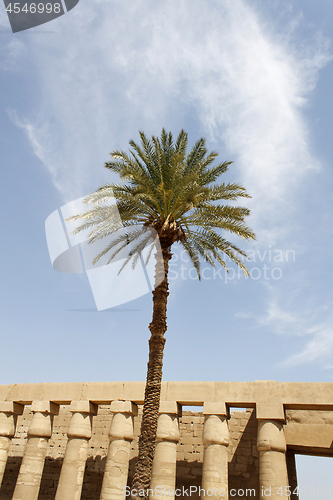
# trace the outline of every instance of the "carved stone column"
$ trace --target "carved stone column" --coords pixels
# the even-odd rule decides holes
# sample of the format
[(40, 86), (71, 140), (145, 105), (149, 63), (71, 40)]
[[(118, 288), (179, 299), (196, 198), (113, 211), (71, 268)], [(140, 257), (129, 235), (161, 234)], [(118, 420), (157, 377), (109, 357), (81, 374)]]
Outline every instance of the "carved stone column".
[(79, 500), (81, 495), (83, 481), (88, 449), (88, 443), (92, 434), (92, 416), (97, 414), (97, 406), (89, 401), (71, 401), (70, 410), (73, 414), (70, 423), (67, 435), (68, 439), (63, 463), (61, 471), (57, 490), (55, 500)]
[(5, 471), (11, 440), (14, 436), (16, 427), (17, 415), (23, 414), (24, 406), (10, 401), (0, 402), (0, 485), (1, 487), (3, 476)]
[(208, 402), (204, 404), (203, 412), (205, 416), (203, 431), (204, 454), (203, 456), (202, 487), (201, 498), (213, 497), (215, 499), (219, 498), (228, 499), (228, 452), (227, 448), (229, 444), (229, 433), (227, 419), (227, 415), (225, 403), (219, 402)]
[(48, 443), (48, 441), (52, 434), (52, 430), (53, 416), (59, 412), (59, 406), (49, 401), (34, 401), (31, 406), (33, 415), (28, 432), (28, 438), (25, 450), (12, 500), (37, 500), (39, 492), (40, 486)]
[(110, 440), (104, 473), (100, 500), (123, 500), (125, 497), (125, 489), (127, 485), (131, 444), (134, 437), (133, 430), (133, 416), (137, 414), (137, 406), (129, 401), (112, 401), (110, 410), (113, 414), (109, 436)]
[[(151, 499), (166, 497), (170, 500), (173, 500), (175, 496), (176, 472), (176, 466), (177, 444), (180, 438), (179, 431), (178, 419), (181, 414), (181, 407), (178, 403), (170, 401), (162, 401), (160, 405), (157, 432), (157, 439), (153, 463), (152, 476), (150, 487), (152, 491), (148, 497)], [(165, 487), (165, 495), (163, 491)]]
[(286, 441), (284, 433), (283, 424), (285, 420), (283, 404), (257, 404), (256, 412), (258, 421), (258, 431), (257, 446), (259, 453), (259, 471), (260, 493), (260, 499), (265, 500), (269, 497), (270, 500), (287, 500), (291, 498), (288, 492), (289, 486), (286, 459)]

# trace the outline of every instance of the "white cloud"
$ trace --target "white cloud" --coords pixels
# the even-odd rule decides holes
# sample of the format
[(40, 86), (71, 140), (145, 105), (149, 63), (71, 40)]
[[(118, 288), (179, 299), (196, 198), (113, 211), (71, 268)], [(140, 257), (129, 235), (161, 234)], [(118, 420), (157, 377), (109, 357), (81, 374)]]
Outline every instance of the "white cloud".
[(0, 11), (0, 26), (3, 27), (9, 28), (9, 22), (7, 14), (5, 11), (5, 9), (1, 8)]
[[(0, 70), (3, 70), (7, 72), (15, 72), (19, 71), (20, 65), (21, 59), (22, 61), (22, 56), (26, 53), (24, 45), (21, 41), (10, 37), (10, 41), (2, 40), (3, 42), (0, 47)], [(7, 38), (7, 33), (2, 36)], [(0, 27), (1, 25), (1, 16), (0, 19)]]
[(47, 167), (62, 194), (73, 199), (96, 187), (102, 177), (101, 166), (109, 150), (119, 146), (126, 149), (129, 138), (137, 138), (137, 129), (143, 129), (149, 133), (159, 133), (163, 125), (170, 124), (177, 132), (183, 125), (188, 111), (199, 118), (201, 130), (219, 145), (225, 140), (231, 156), (239, 167), (241, 180), (253, 197), (251, 204), (257, 224), (267, 225), (269, 215), (271, 230), (260, 235), (268, 240), (277, 235), (274, 225), (284, 214), (284, 198), (306, 171), (319, 165), (308, 148), (308, 128), (301, 111), (317, 80), (318, 72), (329, 60), (327, 43), (318, 37), (299, 44), (293, 18), (283, 33), (275, 33), (250, 5), (243, 0), (214, 1), (194, 0), (167, 0), (162, 3), (140, 0), (134, 3), (97, 1), (93, 4), (81, 0), (80, 5), (54, 23), (53, 27), (61, 31), (42, 38), (31, 37), (29, 49), (39, 69), (43, 95), (39, 117), (48, 123), (52, 116), (58, 127), (54, 127), (53, 142), (31, 118), (21, 119), (33, 145), (38, 143), (39, 158), (47, 158)]
[(312, 339), (308, 342), (306, 344), (304, 348), (301, 352), (290, 357), (286, 360), (285, 364), (293, 365), (317, 362), (323, 362), (325, 368), (332, 368), (332, 366), (327, 362), (332, 359), (333, 351), (333, 317), (331, 317), (327, 324), (317, 324), (306, 332), (312, 334)]
[[(266, 303), (266, 309), (264, 314), (260, 316), (254, 313), (242, 311), (236, 314), (237, 318), (254, 320), (255, 324), (272, 332), (278, 335), (286, 335), (291, 336), (304, 337), (305, 342), (303, 347), (300, 352), (293, 354), (283, 361), (282, 365), (296, 365), (317, 362), (323, 363), (326, 368), (330, 367), (328, 363), (332, 358), (333, 352), (333, 327), (332, 302), (323, 303), (317, 306), (308, 307), (307, 304), (303, 304), (304, 308), (302, 306), (292, 307), (292, 297), (290, 292), (287, 300), (278, 296), (276, 290), (266, 284), (266, 288), (269, 298)], [(316, 303), (312, 298), (311, 302)]]
[(23, 119), (21, 120), (17, 115), (16, 111), (8, 110), (8, 114), (11, 120), (15, 125), (23, 130), (29, 140), (34, 153), (45, 166), (51, 177), (54, 185), (66, 199), (66, 188), (65, 190), (66, 183), (63, 174), (60, 182), (59, 178), (60, 174), (59, 167), (62, 163), (61, 156), (61, 152), (57, 155), (55, 151), (53, 135), (46, 123), (40, 125), (31, 123), (27, 120)]

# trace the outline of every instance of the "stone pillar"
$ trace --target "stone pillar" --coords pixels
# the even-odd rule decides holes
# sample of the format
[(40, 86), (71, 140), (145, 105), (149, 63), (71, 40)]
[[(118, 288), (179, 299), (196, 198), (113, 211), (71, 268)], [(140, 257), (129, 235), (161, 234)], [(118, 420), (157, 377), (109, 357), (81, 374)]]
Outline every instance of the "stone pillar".
[(112, 401), (110, 410), (113, 414), (109, 435), (110, 440), (103, 479), (100, 500), (123, 500), (125, 496), (124, 490), (127, 485), (131, 444), (134, 437), (133, 430), (133, 416), (137, 414), (137, 406), (129, 401)]
[(4, 402), (0, 402), (0, 486), (1, 488), (2, 481), (6, 466), (8, 454), (11, 442), (11, 440), (15, 434), (17, 415), (22, 415), (25, 406), (9, 401)]
[(28, 432), (28, 438), (23, 457), (12, 500), (37, 500), (39, 492), (40, 486), (48, 443), (48, 441), (52, 434), (53, 415), (58, 414), (59, 406), (49, 401), (36, 401), (32, 403), (31, 408), (33, 415)]
[(70, 410), (73, 413), (67, 434), (68, 438), (64, 459), (61, 471), (57, 490), (55, 500), (80, 500), (88, 449), (88, 443), (92, 434), (92, 416), (97, 414), (97, 406), (89, 401), (71, 401)]
[[(160, 404), (157, 432), (157, 436), (155, 452), (154, 456), (150, 488), (152, 491), (149, 496), (150, 499), (155, 499), (163, 497), (167, 497), (169, 500), (173, 500), (175, 496), (176, 472), (176, 466), (177, 444), (180, 438), (179, 431), (178, 419), (181, 414), (181, 407), (178, 403), (171, 401), (162, 401)], [(165, 487), (165, 494), (162, 492)], [(160, 489), (154, 490), (158, 487)]]
[(256, 411), (258, 422), (258, 431), (257, 446), (259, 453), (259, 469), (260, 499), (265, 500), (269, 497), (270, 500), (290, 500), (289, 489), (289, 485), (286, 460), (286, 441), (284, 433), (283, 424), (285, 420), (283, 404), (257, 404)]
[(228, 500), (228, 457), (229, 433), (227, 421), (227, 413), (225, 403), (219, 402), (208, 402), (204, 403), (203, 412), (205, 416), (203, 431), (203, 440), (204, 448), (202, 478), (202, 487), (201, 498), (207, 498), (212, 497), (215, 499), (220, 498)]

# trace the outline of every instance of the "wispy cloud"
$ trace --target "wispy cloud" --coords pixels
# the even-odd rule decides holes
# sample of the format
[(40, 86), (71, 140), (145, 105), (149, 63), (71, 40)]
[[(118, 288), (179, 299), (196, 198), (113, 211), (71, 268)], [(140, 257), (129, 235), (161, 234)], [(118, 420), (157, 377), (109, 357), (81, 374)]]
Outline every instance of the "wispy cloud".
[(286, 360), (285, 364), (291, 365), (304, 364), (316, 362), (322, 362), (325, 368), (333, 368), (331, 361), (333, 353), (333, 317), (331, 317), (327, 323), (316, 325), (307, 331), (308, 334), (312, 334), (311, 341), (307, 342), (304, 348), (301, 352), (290, 357)]
[(48, 134), (30, 117), (20, 119), (36, 153), (46, 165), (57, 188), (67, 197), (76, 197), (97, 186), (95, 181), (101, 179), (100, 167), (111, 147), (127, 147), (129, 137), (137, 137), (137, 129), (145, 129), (149, 133), (158, 133), (165, 124), (177, 131), (183, 126), (192, 126), (186, 115), (199, 119), (199, 127), (213, 144), (226, 143), (231, 157), (236, 160), (242, 180), (253, 197), (252, 206), (258, 224), (274, 211), (276, 220), (282, 216), (284, 197), (306, 170), (319, 166), (308, 146), (308, 128), (301, 111), (317, 79), (319, 70), (329, 61), (327, 42), (318, 36), (308, 40), (307, 45), (299, 45), (294, 21), (291, 17), (283, 33), (267, 28), (267, 22), (244, 0), (213, 1), (208, 4), (203, 0), (166, 1), (162, 4), (140, 0), (131, 5), (115, 1), (80, 2), (80, 6), (53, 24), (60, 32), (41, 39), (29, 39), (31, 55), (39, 69), (43, 96), (39, 116), (47, 123), (53, 118), (56, 124), (53, 134), (54, 148)]
[[(282, 365), (294, 365), (307, 364), (315, 362), (321, 362), (325, 368), (331, 368), (330, 364), (333, 354), (333, 324), (332, 303), (328, 302), (310, 307), (304, 306), (292, 307), (290, 304), (290, 297), (286, 300), (278, 296), (275, 290), (271, 286), (266, 286), (269, 297), (266, 304), (265, 313), (259, 316), (255, 313), (241, 311), (235, 316), (242, 319), (252, 319), (257, 326), (265, 328), (278, 335), (286, 335), (291, 336), (304, 337), (304, 347), (297, 353), (291, 355), (282, 362)], [(312, 303), (318, 302), (313, 300)]]
[[(49, 173), (52, 179), (54, 185), (59, 191), (64, 198), (66, 198), (66, 180), (60, 171), (59, 167), (62, 163), (61, 155), (61, 151), (56, 155), (55, 149), (54, 138), (49, 126), (45, 123), (38, 125), (37, 120), (34, 124), (25, 119), (21, 119), (17, 116), (17, 112), (12, 110), (8, 110), (8, 115), (12, 122), (18, 127), (23, 130), (27, 137), (35, 154), (44, 165)], [(61, 180), (58, 178), (61, 176)]]
[(0, 9), (0, 26), (3, 27), (10, 28), (9, 20), (7, 14), (4, 9)]
[[(0, 47), (0, 70), (8, 72), (15, 72), (19, 71), (20, 67), (20, 63), (23, 55), (26, 55), (25, 47), (23, 43), (16, 39), (12, 38), (8, 41), (4, 39)], [(1, 16), (0, 19), (0, 28), (1, 26)]]

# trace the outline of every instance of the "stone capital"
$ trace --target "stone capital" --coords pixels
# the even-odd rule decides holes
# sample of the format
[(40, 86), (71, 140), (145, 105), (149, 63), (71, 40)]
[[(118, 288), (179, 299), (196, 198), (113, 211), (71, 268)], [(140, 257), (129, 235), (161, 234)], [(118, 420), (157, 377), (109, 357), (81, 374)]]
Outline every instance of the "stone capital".
[(92, 437), (92, 419), (93, 415), (91, 412), (83, 411), (74, 411), (70, 421), (70, 423), (67, 434), (68, 438), (71, 438), (88, 440)]
[(286, 441), (284, 432), (283, 423), (276, 420), (261, 420), (258, 424), (257, 447), (258, 451), (273, 451), (285, 453), (286, 451)]
[(58, 408), (54, 408), (50, 406), (49, 411), (40, 411), (46, 408), (44, 405), (37, 405), (33, 411), (33, 415), (28, 431), (28, 438), (35, 437), (44, 438), (49, 439), (52, 434), (52, 427), (53, 415), (58, 413)]
[(203, 441), (204, 445), (217, 444), (225, 446), (229, 446), (229, 432), (227, 420), (225, 415), (220, 415), (212, 414), (210, 415), (205, 415), (205, 420), (203, 428)]
[(116, 440), (120, 440), (131, 441), (134, 439), (133, 428), (133, 415), (126, 413), (122, 412), (114, 413), (111, 424), (109, 433), (109, 437), (111, 441)]
[(180, 436), (179, 431), (178, 420), (178, 416), (176, 413), (172, 413), (168, 412), (169, 413), (160, 413), (158, 420), (156, 441), (159, 442), (164, 441), (176, 443), (179, 441)]
[(6, 412), (0, 412), (0, 437), (3, 437), (10, 438), (14, 437), (16, 424), (16, 416), (14, 413)]

